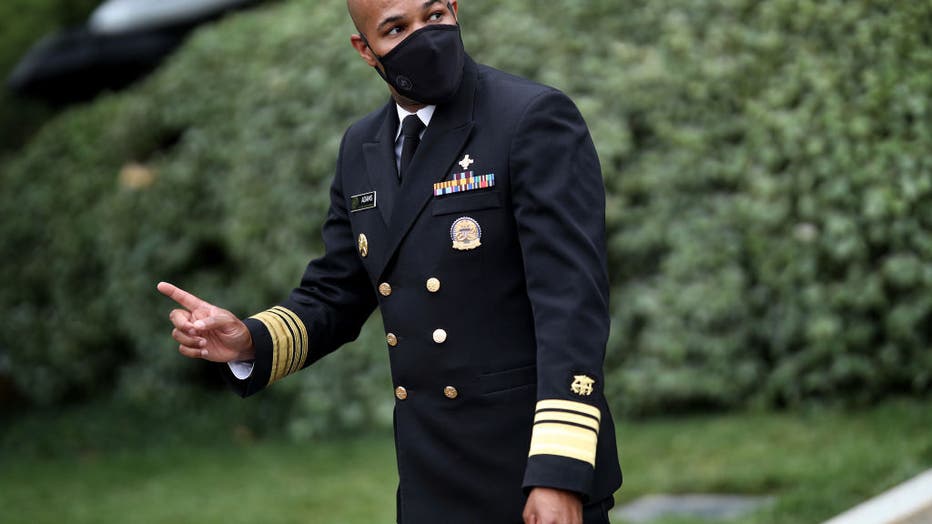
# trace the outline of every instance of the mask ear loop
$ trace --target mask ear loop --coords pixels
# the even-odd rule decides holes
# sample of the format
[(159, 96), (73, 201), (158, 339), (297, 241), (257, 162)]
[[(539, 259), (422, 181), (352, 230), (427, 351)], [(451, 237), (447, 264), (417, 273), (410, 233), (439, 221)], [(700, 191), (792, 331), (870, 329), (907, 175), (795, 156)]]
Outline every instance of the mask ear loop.
[[(380, 66), (381, 64), (384, 69), (384, 65), (382, 65), (382, 57), (380, 56), (374, 51), (365, 35), (362, 31), (359, 31), (359, 34), (366, 46), (369, 50)], [(383, 71), (378, 66), (372, 66), (377, 72), (381, 78), (385, 81), (390, 84), (389, 80)]]

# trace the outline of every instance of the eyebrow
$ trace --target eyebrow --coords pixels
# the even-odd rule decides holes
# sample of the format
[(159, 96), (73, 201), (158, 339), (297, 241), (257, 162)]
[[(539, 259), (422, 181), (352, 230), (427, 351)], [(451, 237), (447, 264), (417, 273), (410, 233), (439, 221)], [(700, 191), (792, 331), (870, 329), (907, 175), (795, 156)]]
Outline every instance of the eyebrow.
[(394, 15), (386, 18), (377, 25), (377, 30), (381, 30), (385, 25), (393, 23), (403, 19), (405, 17), (401, 15)]
[[(377, 30), (381, 30), (382, 26), (396, 22), (403, 19), (405, 17), (402, 15), (394, 15), (385, 18), (377, 25)], [(429, 0), (424, 2), (422, 6), (422, 10), (427, 10), (436, 4), (441, 3), (441, 0)]]

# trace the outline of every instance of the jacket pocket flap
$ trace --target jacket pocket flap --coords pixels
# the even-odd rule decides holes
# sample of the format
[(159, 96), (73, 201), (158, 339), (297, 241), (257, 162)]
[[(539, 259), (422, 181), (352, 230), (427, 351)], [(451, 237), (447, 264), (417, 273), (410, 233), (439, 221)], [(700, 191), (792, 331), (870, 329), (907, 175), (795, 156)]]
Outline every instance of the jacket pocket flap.
[(442, 197), (435, 197), (433, 202), (432, 215), (439, 215), (481, 210), (501, 207), (501, 193), (497, 191), (481, 191), (483, 192), (469, 193), (458, 195), (450, 195)]
[(480, 375), (479, 378), (480, 389), (482, 394), (488, 394), (503, 391), (537, 383), (537, 372), (536, 365), (523, 366), (525, 367), (516, 368), (490, 373)]

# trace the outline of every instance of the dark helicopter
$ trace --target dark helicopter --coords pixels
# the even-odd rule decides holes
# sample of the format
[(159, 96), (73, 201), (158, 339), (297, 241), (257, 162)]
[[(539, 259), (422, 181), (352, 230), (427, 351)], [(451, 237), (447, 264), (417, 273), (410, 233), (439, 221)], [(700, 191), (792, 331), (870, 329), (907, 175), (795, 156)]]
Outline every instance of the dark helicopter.
[(220, 17), (231, 11), (245, 8), (263, 2), (258, 0), (109, 0), (102, 3), (92, 14), (86, 24), (47, 36), (33, 46), (19, 62), (8, 79), (8, 86), (17, 94), (45, 100), (54, 104), (66, 104), (88, 100), (105, 90), (119, 90), (152, 71), (169, 54), (181, 44), (190, 31), (199, 25)]

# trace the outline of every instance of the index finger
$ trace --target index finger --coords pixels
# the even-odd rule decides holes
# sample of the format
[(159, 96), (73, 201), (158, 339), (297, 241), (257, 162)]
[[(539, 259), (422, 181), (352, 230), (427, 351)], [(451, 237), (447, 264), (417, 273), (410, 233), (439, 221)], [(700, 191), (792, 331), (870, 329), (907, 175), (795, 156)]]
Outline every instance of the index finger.
[(185, 291), (178, 287), (166, 282), (160, 282), (157, 286), (158, 291), (175, 301), (182, 306), (189, 310), (192, 310), (203, 307), (209, 307), (208, 303), (192, 294)]

